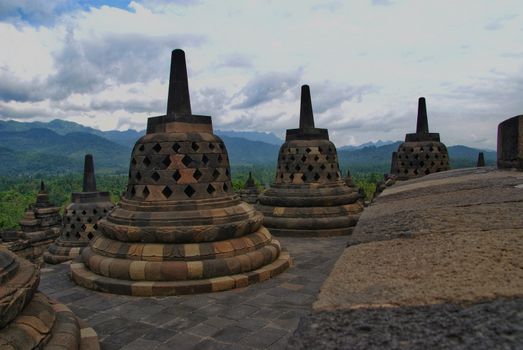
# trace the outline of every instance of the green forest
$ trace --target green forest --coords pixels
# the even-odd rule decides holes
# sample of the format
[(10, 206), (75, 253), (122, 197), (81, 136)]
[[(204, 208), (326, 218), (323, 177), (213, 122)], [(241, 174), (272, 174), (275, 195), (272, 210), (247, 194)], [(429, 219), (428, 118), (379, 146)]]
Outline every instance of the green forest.
[[(82, 188), (82, 174), (53, 175), (41, 175), (17, 177), (0, 177), (0, 230), (18, 229), (18, 223), (27, 207), (34, 202), (42, 179), (44, 182), (52, 203), (64, 209), (70, 202), (72, 192), (79, 192)], [(274, 176), (274, 167), (268, 166), (232, 166), (233, 186), (235, 190), (241, 189), (248, 177), (249, 171), (253, 173), (256, 182), (261, 189), (271, 183)], [(110, 191), (113, 202), (117, 203), (127, 184), (127, 175), (120, 175), (97, 174), (96, 178), (98, 191)], [(375, 189), (375, 183), (383, 177), (379, 174), (355, 174), (353, 178), (358, 186), (363, 188), (368, 196), (372, 195)]]

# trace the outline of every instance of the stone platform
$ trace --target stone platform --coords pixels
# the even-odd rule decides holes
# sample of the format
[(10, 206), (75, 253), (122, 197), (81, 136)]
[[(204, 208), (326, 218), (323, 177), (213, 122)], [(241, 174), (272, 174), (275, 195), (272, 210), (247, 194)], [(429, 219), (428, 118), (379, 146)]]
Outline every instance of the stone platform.
[(418, 179), (397, 183), (383, 192), (372, 205), (365, 210), (345, 250), (336, 263), (313, 306), (315, 313), (303, 319), (289, 344), (291, 349), (315, 348), (330, 349), (339, 348), (372, 349), (376, 348), (429, 349), (467, 348), (482, 349), (523, 347), (523, 215), (523, 172), (501, 171), (490, 168), (472, 168), (437, 173)]
[(286, 246), (293, 258), (293, 266), (272, 279), (245, 287), (224, 292), (164, 297), (135, 297), (95, 292), (75, 285), (69, 278), (69, 263), (44, 266), (39, 290), (67, 305), (75, 314), (88, 322), (98, 334), (102, 349), (254, 349), (285, 349), (289, 337), (296, 328), (301, 317), (309, 313), (321, 285), (345, 247), (347, 236), (326, 238), (281, 238), (282, 245)]

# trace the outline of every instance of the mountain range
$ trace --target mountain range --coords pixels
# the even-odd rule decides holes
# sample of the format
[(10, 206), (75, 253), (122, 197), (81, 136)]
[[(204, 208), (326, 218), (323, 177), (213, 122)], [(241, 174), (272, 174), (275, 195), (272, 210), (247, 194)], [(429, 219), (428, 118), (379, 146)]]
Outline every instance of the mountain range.
[[(78, 172), (82, 170), (84, 154), (89, 153), (93, 154), (98, 172), (102, 173), (127, 174), (131, 151), (135, 141), (144, 134), (144, 131), (129, 130), (123, 131), (102, 131), (72, 122), (57, 119), (47, 123), (41, 122), (19, 122), (10, 120), (0, 122), (0, 176), (33, 176), (39, 174), (61, 174), (67, 172)], [(276, 165), (279, 147), (283, 141), (273, 134), (269, 133), (234, 131), (216, 131), (226, 144), (231, 162), (231, 166), (266, 166), (273, 169)], [(391, 154), (396, 150), (400, 142), (379, 141), (358, 146), (341, 147), (338, 151), (341, 169), (350, 169), (354, 173), (364, 173), (373, 172), (384, 173), (389, 170)], [(477, 155), (480, 150), (464, 146), (449, 146), (449, 155), (453, 168), (475, 166)], [(486, 150), (485, 155), (487, 165), (495, 165), (496, 152)]]

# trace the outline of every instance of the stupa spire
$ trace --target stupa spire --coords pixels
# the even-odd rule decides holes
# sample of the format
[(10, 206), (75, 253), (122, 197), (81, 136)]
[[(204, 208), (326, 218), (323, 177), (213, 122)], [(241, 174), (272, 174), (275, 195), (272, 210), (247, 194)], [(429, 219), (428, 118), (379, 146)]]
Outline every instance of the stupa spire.
[(40, 192), (43, 193), (45, 192), (45, 185), (43, 180), (41, 180), (40, 187)]
[(310, 89), (308, 85), (303, 85), (301, 88), (301, 101), (300, 116), (300, 120), (299, 129), (305, 129), (313, 128), (315, 127), (311, 100)]
[(184, 50), (179, 49), (172, 50), (169, 86), (167, 109), (167, 115), (172, 114), (192, 115), (191, 108), (186, 63)]
[(429, 131), (428, 124), (428, 120), (426, 106), (426, 102), (424, 97), (420, 97), (418, 101), (418, 107), (417, 124), (416, 133), (428, 133)]
[(484, 153), (483, 152), (479, 152), (477, 162), (477, 167), (484, 167), (485, 165)]
[(93, 157), (91, 154), (86, 154), (88, 155), (85, 155), (84, 165), (83, 186), (83, 192), (96, 192), (96, 181), (95, 177)]

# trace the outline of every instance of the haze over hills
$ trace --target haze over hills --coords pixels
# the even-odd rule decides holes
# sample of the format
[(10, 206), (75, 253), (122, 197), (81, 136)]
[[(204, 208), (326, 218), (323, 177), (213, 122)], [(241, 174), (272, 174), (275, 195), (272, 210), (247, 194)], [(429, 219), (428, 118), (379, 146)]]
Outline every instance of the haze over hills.
[[(54, 120), (48, 123), (32, 122), (0, 121), (0, 162), (2, 166), (0, 176), (47, 174), (55, 175), (70, 172), (78, 172), (82, 170), (84, 153), (90, 153), (94, 155), (98, 173), (106, 173), (127, 174), (130, 154), (136, 140), (143, 135), (144, 131), (129, 130), (125, 131), (102, 131), (72, 122), (59, 120)], [(263, 166), (273, 169), (276, 165), (280, 145), (284, 142), (272, 134), (254, 132), (216, 131), (227, 146), (232, 166)], [(339, 152), (340, 165), (345, 172), (349, 167), (352, 173), (366, 173), (371, 172), (384, 173), (389, 170), (391, 155), (398, 147), (399, 142), (385, 141), (377, 141), (358, 146), (340, 147)], [(475, 166), (477, 155), (480, 150), (464, 146), (448, 146), (452, 167), (462, 167)], [(485, 151), (486, 165), (494, 165), (496, 158), (495, 151)]]

